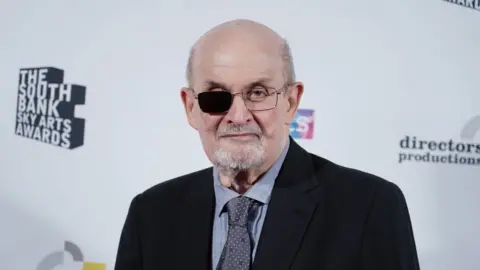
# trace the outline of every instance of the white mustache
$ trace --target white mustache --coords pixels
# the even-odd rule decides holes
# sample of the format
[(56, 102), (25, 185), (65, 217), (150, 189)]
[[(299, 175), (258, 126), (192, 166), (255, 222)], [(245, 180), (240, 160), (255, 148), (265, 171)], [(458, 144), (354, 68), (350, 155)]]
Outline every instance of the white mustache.
[(217, 136), (223, 136), (230, 135), (247, 133), (251, 133), (257, 135), (261, 135), (262, 133), (261, 129), (257, 126), (243, 125), (230, 124), (232, 125), (227, 125), (219, 128), (217, 131)]

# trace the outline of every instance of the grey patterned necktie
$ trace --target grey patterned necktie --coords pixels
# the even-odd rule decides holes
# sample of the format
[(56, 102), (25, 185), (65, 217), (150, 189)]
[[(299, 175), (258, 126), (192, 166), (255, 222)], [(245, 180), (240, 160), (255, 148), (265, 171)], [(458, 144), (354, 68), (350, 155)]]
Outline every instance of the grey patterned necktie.
[(248, 229), (248, 215), (254, 200), (244, 196), (240, 196), (232, 199), (227, 203), (226, 208), (227, 210), (229, 223), (227, 240), (222, 252), (217, 268), (217, 270), (250, 270), (252, 250), (250, 236)]

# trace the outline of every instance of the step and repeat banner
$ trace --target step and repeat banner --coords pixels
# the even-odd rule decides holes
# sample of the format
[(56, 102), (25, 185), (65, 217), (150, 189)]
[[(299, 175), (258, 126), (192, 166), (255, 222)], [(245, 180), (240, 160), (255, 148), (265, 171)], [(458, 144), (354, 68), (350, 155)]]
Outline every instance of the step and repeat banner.
[(131, 199), (138, 193), (162, 181), (209, 166), (197, 134), (187, 124), (180, 98), (180, 88), (185, 85), (185, 70), (190, 46), (208, 29), (225, 21), (240, 18), (252, 19), (268, 25), (290, 41), (298, 78), (305, 83), (305, 93), (296, 119), (291, 127), (291, 135), (307, 150), (341, 164), (370, 172), (396, 183), (404, 191), (411, 213), (422, 270), (480, 270), (480, 26), (480, 0), (451, 1), (433, 0), (369, 1), (272, 1), (168, 0), (158, 1), (10, 1), (0, 2), (0, 270), (36, 270), (69, 269), (100, 270), (113, 269), (119, 236)]

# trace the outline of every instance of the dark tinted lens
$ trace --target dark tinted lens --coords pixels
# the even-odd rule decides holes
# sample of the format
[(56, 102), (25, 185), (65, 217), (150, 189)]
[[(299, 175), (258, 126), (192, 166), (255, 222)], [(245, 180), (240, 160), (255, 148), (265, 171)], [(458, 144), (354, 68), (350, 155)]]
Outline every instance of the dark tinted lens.
[(203, 92), (198, 94), (199, 105), (202, 111), (206, 113), (222, 113), (228, 111), (231, 105), (232, 101), (232, 96), (230, 92), (222, 91), (212, 91), (210, 92)]

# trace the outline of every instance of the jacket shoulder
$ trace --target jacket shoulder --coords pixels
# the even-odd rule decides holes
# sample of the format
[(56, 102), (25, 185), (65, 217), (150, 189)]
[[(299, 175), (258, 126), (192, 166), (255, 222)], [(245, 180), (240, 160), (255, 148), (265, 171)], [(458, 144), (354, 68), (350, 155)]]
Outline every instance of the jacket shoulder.
[[(355, 213), (353, 216), (362, 217), (362, 221), (367, 217), (373, 206), (390, 206), (394, 207), (392, 211), (400, 211), (397, 209), (405, 209), (407, 204), (404, 194), (398, 185), (383, 178), (377, 175), (357, 169), (340, 165), (318, 156), (312, 155), (313, 166), (315, 169), (316, 177), (323, 188), (325, 196), (324, 198), (331, 208), (331, 213)], [(337, 215), (340, 223), (351, 222), (347, 220), (353, 215)]]
[(143, 201), (147, 203), (153, 201), (178, 199), (184, 196), (186, 191), (191, 188), (192, 184), (199, 184), (200, 182), (209, 180), (212, 173), (212, 167), (200, 170), (183, 175), (164, 181), (153, 186), (140, 193), (135, 197), (141, 197)]
[(398, 185), (378, 175), (350, 167), (344, 166), (314, 154), (310, 154), (319, 181), (324, 183), (331, 188), (343, 190), (347, 190), (353, 192), (359, 192), (365, 194), (370, 193), (374, 193), (379, 190), (382, 190), (388, 192), (401, 192)]

